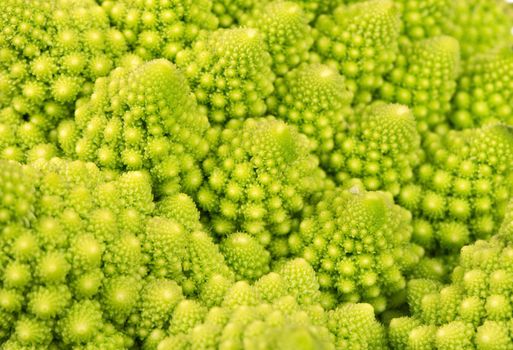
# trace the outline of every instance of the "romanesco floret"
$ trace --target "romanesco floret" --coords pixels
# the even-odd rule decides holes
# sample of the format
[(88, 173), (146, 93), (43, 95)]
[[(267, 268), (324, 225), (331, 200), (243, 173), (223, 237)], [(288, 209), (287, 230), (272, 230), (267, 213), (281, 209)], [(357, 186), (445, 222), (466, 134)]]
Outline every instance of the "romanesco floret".
[(143, 249), (147, 256), (150, 273), (156, 277), (172, 279), (180, 284), (185, 294), (190, 295), (200, 292), (203, 286), (213, 275), (221, 275), (231, 280), (233, 276), (218, 248), (207, 234), (200, 231), (192, 232), (174, 220), (160, 217), (152, 217), (147, 223)]
[[(231, 308), (212, 308), (208, 314), (204, 315), (198, 324), (190, 326), (183, 331), (165, 338), (158, 346), (157, 350), (179, 350), (192, 348), (197, 349), (275, 349), (279, 350), (296, 349), (335, 349), (334, 345), (333, 336), (324, 325), (312, 320), (307, 310), (302, 310), (291, 297), (283, 297), (271, 303), (263, 303), (256, 305), (241, 305)], [(224, 313), (221, 323), (217, 318), (220, 313)]]
[(260, 277), (269, 271), (270, 267), (269, 268), (271, 258), (269, 252), (252, 236), (245, 233), (235, 233), (230, 235), (222, 241), (220, 248), (228, 265), (235, 271), (237, 280), (253, 280)]
[(225, 129), (215, 128), (210, 130), (209, 138), (212, 151), (203, 163), (203, 169), (206, 179), (195, 195), (199, 207), (209, 213), (211, 227), (216, 234), (227, 235), (240, 230), (256, 237), (259, 244), (270, 248), (274, 254), (282, 256), (286, 254), (284, 242), (280, 243), (280, 239), (290, 231), (297, 215), (303, 207), (307, 198), (317, 192), (324, 184), (324, 175), (318, 166), (318, 161), (310, 152), (310, 144), (307, 138), (292, 127), (279, 120), (269, 117), (242, 121), (236, 120), (230, 121)]
[(134, 68), (117, 68), (108, 77), (97, 80), (91, 98), (77, 107), (74, 120), (66, 120), (60, 124), (57, 132), (60, 146), (65, 154), (70, 157), (88, 161), (96, 161), (100, 167), (116, 170), (132, 170), (149, 169), (155, 184), (156, 192), (160, 195), (177, 193), (181, 190), (192, 191), (202, 183), (202, 176), (198, 162), (207, 155), (209, 145), (203, 138), (209, 125), (206, 116), (199, 110), (183, 76), (170, 62), (162, 59), (148, 62)]
[[(328, 327), (330, 331), (336, 335), (336, 349), (357, 349), (360, 347), (371, 350), (387, 349), (388, 345), (385, 331), (382, 325), (374, 320), (375, 316), (373, 307), (369, 304), (363, 303), (346, 303), (334, 310), (330, 310), (327, 315), (328, 321)], [(364, 332), (361, 330), (367, 330)]]
[[(383, 327), (376, 321), (372, 307), (368, 304), (347, 304), (329, 312), (325, 312), (315, 299), (303, 297), (319, 294), (314, 272), (310, 266), (302, 258), (286, 262), (278, 271), (263, 276), (252, 285), (245, 282), (237, 282), (226, 293), (221, 306), (211, 308), (207, 313), (199, 304), (189, 301), (184, 301), (175, 309), (169, 335), (158, 344), (157, 350), (180, 349), (275, 349), (279, 350), (300, 349), (379, 349), (386, 347), (385, 333)], [(187, 317), (179, 318), (182, 313)], [(181, 304), (183, 309), (178, 310)]]
[[(30, 165), (30, 177), (21, 177), (22, 183), (12, 187), (13, 181), (6, 181), (6, 186), (15, 189), (25, 185), (27, 196), (32, 196), (31, 215), (23, 221), (10, 220), (2, 224), (0, 244), (4, 257), (1, 266), (0, 299), (2, 318), (8, 321), (3, 326), (3, 341), (9, 338), (7, 344), (44, 348), (52, 342), (66, 347), (83, 345), (94, 342), (103, 325), (121, 326), (130, 314), (137, 298), (139, 281), (145, 273), (144, 260), (138, 235), (146, 217), (154, 208), (150, 179), (141, 172), (128, 172), (113, 180), (108, 173), (101, 173), (93, 163), (69, 162), (55, 158)], [(121, 349), (131, 345), (131, 338), (121, 334), (122, 330), (104, 334)], [(6, 169), (18, 166), (19, 173), (22, 166), (11, 162)], [(23, 203), (26, 199), (22, 197), (17, 201)]]
[[(276, 272), (285, 280), (287, 288), (287, 294), (292, 295), (301, 304), (316, 304), (320, 302), (322, 296), (319, 290), (318, 276), (310, 264), (304, 258), (293, 258), (295, 259), (284, 260), (278, 263), (275, 268)], [(262, 283), (259, 287), (261, 293), (264, 289)]]
[(275, 84), (276, 90), (273, 101), (269, 101), (270, 113), (292, 125), (296, 125), (301, 133), (307, 136), (313, 145), (314, 151), (322, 161), (330, 155), (334, 149), (336, 135), (345, 129), (346, 118), (353, 112), (350, 106), (353, 95), (347, 88), (343, 77), (334, 69), (328, 66), (320, 64), (307, 64), (299, 67), (289, 72), (282, 78), (277, 79)]
[(321, 165), (342, 185), (350, 183), (354, 179), (360, 179), (367, 190), (385, 190), (395, 195), (399, 193), (401, 188), (413, 180), (414, 169), (420, 162), (420, 136), (416, 129), (416, 121), (410, 109), (403, 105), (393, 104), (375, 103), (364, 108), (358, 109), (347, 118), (347, 127), (343, 129), (338, 127), (333, 150), (321, 156)]
[(264, 5), (257, 6), (248, 19), (243, 22), (243, 26), (257, 29), (262, 33), (272, 59), (272, 71), (280, 77), (292, 69), (309, 60), (309, 51), (313, 43), (312, 30), (308, 23), (308, 18), (299, 5), (293, 2), (281, 0)]
[(427, 249), (438, 254), (457, 251), (464, 245), (476, 239), (490, 236), (498, 227), (504, 214), (504, 209), (511, 195), (511, 165), (513, 161), (513, 134), (508, 126), (498, 124), (464, 131), (452, 131), (444, 136), (432, 134), (424, 140), (425, 161), (415, 171), (415, 183), (403, 187), (398, 197), (398, 203), (411, 211), (414, 218), (414, 227), (413, 240)]
[(145, 60), (150, 60), (156, 58), (165, 58), (173, 61), (178, 52), (191, 45), (202, 32), (213, 30), (218, 26), (218, 20), (211, 11), (212, 5), (212, 0), (104, 0), (102, 6), (109, 17), (114, 28), (122, 32), (130, 50)]
[(183, 70), (195, 95), (198, 102), (208, 113), (209, 120), (214, 124), (223, 124), (232, 119), (242, 119), (261, 116), (266, 112), (266, 105), (265, 100), (273, 91), (274, 74), (271, 69), (271, 58), (262, 35), (258, 30), (251, 28), (238, 28), (234, 29), (221, 29), (213, 32), (203, 38), (196, 41), (192, 49), (186, 50), (179, 53), (176, 60), (178, 67)]
[(417, 262), (421, 253), (410, 241), (412, 230), (410, 213), (393, 203), (392, 197), (387, 192), (366, 192), (357, 184), (347, 190), (339, 189), (326, 192), (319, 203), (307, 211), (298, 231), (293, 233), (288, 240), (291, 252), (304, 258), (311, 263), (317, 272), (321, 288), (327, 295), (324, 300), (330, 304), (336, 304), (338, 300), (353, 302), (363, 301), (370, 302), (378, 313), (382, 312), (386, 309), (387, 297), (404, 289), (406, 284), (403, 272)]
[[(123, 349), (153, 336), (169, 326), (172, 321), (171, 311), (186, 297), (195, 298), (204, 306), (221, 304), (220, 298), (233, 283), (234, 276), (215, 243), (202, 229), (198, 212), (191, 199), (184, 194), (170, 195), (156, 205), (153, 199), (151, 180), (147, 174), (138, 171), (126, 172), (120, 175), (110, 172), (101, 172), (94, 164), (55, 158), (25, 166), (12, 162), (2, 161), (2, 210), (5, 214), (0, 225), (0, 249), (3, 253), (0, 259), (0, 341), (6, 341), (9, 347), (31, 345), (41, 348), (52, 345), (66, 347), (90, 347), (95, 345)], [(112, 328), (112, 332), (102, 330)]]
[(347, 80), (348, 85), (355, 94), (355, 103), (369, 103), (372, 99), (372, 93), (383, 85), (383, 76), (391, 70), (398, 53), (398, 41), (400, 25), (399, 16), (391, 0), (372, 0), (365, 2), (340, 6), (330, 15), (323, 15), (316, 21), (314, 34), (315, 40), (314, 48), (317, 58), (311, 58), (336, 68)]
[[(192, 322), (202, 315), (207, 308), (220, 305), (226, 292), (233, 284), (233, 274), (225, 263), (224, 258), (210, 237), (204, 232), (188, 232), (175, 221), (158, 217), (154, 217), (148, 220), (143, 250), (148, 258), (149, 275), (145, 276), (145, 286), (138, 300), (137, 307), (131, 315), (128, 322), (130, 333), (135, 335), (145, 344), (144, 349), (155, 349), (157, 345), (165, 336), (167, 329), (173, 330), (183, 328), (182, 322)], [(190, 305), (199, 315), (190, 315), (186, 305)]]
[(192, 198), (183, 193), (180, 193), (172, 195), (166, 196), (156, 203), (155, 215), (174, 220), (188, 231), (202, 231), (203, 227), (200, 222), (200, 214)]
[[(413, 280), (408, 283), (408, 299), (413, 316), (394, 319), (390, 324), (389, 337), (392, 347), (399, 350), (432, 349), (450, 350), (455, 349), (509, 349), (513, 341), (510, 329), (512, 320), (511, 289), (513, 278), (513, 249), (510, 243), (512, 238), (504, 232), (502, 236), (498, 236), (486, 241), (481, 240), (462, 249), (458, 266), (454, 269), (451, 284), (443, 285), (427, 280)], [(507, 237), (510, 241), (506, 243), (501, 239)]]
[(513, 125), (513, 57), (513, 49), (507, 46), (498, 48), (471, 57), (465, 66), (462, 75), (458, 80), (458, 84), (453, 101), (453, 111), (451, 115), (451, 122), (458, 128), (469, 128), (495, 122), (502, 122)]
[(89, 94), (95, 79), (106, 75), (114, 68), (118, 58), (126, 51), (126, 43), (121, 33), (110, 27), (106, 14), (93, 0), (52, 0), (48, 1), (6, 0), (0, 3), (0, 86), (0, 129), (10, 137), (0, 141), (0, 157), (21, 161), (25, 161), (25, 152), (40, 144), (55, 140), (55, 125), (72, 112), (74, 102), (81, 96)]
[(423, 133), (429, 130), (444, 131), (448, 128), (447, 114), (451, 109), (451, 99), (456, 87), (456, 79), (459, 73), (459, 43), (454, 38), (446, 36), (438, 36), (415, 42), (405, 48), (398, 57), (393, 69), (385, 78), (385, 82), (380, 89), (380, 97), (385, 101), (403, 104), (411, 108), (416, 119), (419, 132)]

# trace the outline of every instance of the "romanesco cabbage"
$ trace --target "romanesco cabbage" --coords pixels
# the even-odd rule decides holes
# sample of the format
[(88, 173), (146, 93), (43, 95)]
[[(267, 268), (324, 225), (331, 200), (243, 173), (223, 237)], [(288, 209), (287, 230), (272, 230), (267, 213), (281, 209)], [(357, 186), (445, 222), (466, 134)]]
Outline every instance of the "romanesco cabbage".
[(447, 350), (513, 350), (513, 6), (501, 0), (0, 0), (0, 349), (5, 350)]

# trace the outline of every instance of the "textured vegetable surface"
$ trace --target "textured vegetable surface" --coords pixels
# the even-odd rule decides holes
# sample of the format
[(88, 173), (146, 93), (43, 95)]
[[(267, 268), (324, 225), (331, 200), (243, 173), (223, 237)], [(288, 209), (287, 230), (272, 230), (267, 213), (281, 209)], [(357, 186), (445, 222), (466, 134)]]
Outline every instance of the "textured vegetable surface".
[(513, 6), (502, 0), (0, 0), (0, 349), (5, 350), (244, 350), (513, 350)]

